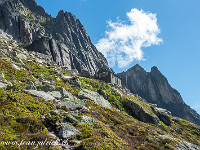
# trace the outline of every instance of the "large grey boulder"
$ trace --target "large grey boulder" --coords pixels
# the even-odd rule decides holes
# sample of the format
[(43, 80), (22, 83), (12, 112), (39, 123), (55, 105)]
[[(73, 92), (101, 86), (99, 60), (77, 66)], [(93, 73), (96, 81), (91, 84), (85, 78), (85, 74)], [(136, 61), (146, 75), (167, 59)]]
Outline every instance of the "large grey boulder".
[(151, 114), (145, 110), (145, 109), (135, 102), (131, 100), (127, 100), (126, 104), (125, 102), (126, 107), (127, 107), (134, 117), (138, 118), (139, 120), (147, 123), (151, 123), (157, 125), (158, 125), (159, 121), (159, 118), (153, 114)]
[(160, 120), (168, 126), (171, 126), (171, 122), (170, 115), (171, 117), (171, 112), (168, 111), (168, 110), (160, 108), (155, 108), (154, 111)]
[(61, 130), (59, 132), (59, 137), (63, 139), (67, 139), (72, 136), (77, 134), (81, 132), (79, 131), (73, 126), (67, 123), (63, 123), (62, 126)]
[(43, 91), (31, 90), (27, 90), (25, 91), (33, 96), (43, 98), (48, 101), (52, 101), (56, 99), (51, 95)]
[(88, 99), (93, 101), (99, 105), (100, 105), (106, 108), (112, 108), (111, 104), (106, 100), (105, 101), (104, 97), (96, 92), (91, 91), (87, 89), (80, 89), (82, 90), (78, 93), (78, 97), (82, 99)]

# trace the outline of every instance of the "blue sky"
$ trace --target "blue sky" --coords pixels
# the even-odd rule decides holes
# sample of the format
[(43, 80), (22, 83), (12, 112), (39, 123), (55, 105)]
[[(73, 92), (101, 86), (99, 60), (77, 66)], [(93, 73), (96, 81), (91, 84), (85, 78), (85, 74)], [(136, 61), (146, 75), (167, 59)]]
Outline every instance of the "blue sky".
[(161, 72), (165, 75), (172, 86), (180, 92), (185, 102), (193, 108), (200, 114), (200, 96), (199, 92), (200, 80), (200, 38), (200, 1), (198, 0), (55, 0), (36, 0), (38, 4), (44, 7), (47, 12), (48, 13), (55, 17), (60, 9), (71, 12), (79, 18), (90, 36), (93, 43), (97, 44), (100, 39), (105, 38), (105, 33), (108, 29), (107, 21), (111, 19), (112, 23), (117, 23), (117, 17), (126, 25), (130, 25), (130, 21), (127, 17), (127, 12), (130, 12), (134, 8), (139, 11), (143, 10), (147, 14), (156, 14), (157, 24), (161, 33), (156, 36), (164, 41), (158, 45), (153, 45), (150, 47), (141, 47), (145, 61), (140, 61), (136, 60), (132, 62), (127, 66), (120, 68), (116, 65), (112, 68), (117, 72), (125, 71), (136, 63), (138, 63), (149, 72), (152, 66), (157, 66)]

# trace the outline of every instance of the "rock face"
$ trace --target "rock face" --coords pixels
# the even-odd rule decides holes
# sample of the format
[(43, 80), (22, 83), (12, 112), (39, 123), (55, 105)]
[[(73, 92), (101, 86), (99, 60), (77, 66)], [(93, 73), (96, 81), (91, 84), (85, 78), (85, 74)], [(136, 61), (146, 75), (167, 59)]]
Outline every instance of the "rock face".
[(169, 110), (172, 114), (174, 116), (182, 118), (194, 123), (200, 125), (200, 116), (196, 111), (192, 109), (187, 105), (184, 102), (179, 92), (171, 87), (168, 81), (158, 69), (158, 68), (154, 66), (151, 70), (150, 72), (146, 72), (142, 67), (137, 64), (131, 68), (126, 71), (118, 74), (122, 79), (122, 84), (128, 88), (132, 93), (137, 94), (145, 99), (150, 103), (157, 104), (159, 108), (160, 107)]
[(44, 9), (36, 4), (35, 0), (6, 0), (0, 2), (0, 28), (9, 33), (17, 40), (23, 43), (26, 48), (30, 51), (34, 51), (48, 55), (50, 59), (56, 62), (57, 64), (65, 66), (68, 70), (76, 69), (81, 74), (82, 70), (87, 71), (91, 74), (93, 74), (99, 69), (103, 67), (105, 68), (109, 68), (107, 61), (104, 56), (100, 53), (92, 43), (91, 40), (81, 22), (72, 14), (68, 12), (60, 11), (55, 19), (47, 14)]

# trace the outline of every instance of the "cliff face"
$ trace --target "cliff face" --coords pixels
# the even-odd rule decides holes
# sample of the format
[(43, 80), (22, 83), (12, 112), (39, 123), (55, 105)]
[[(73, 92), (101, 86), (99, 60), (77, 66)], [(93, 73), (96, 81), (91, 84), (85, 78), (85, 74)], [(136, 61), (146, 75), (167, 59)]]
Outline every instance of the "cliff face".
[(146, 72), (141, 66), (137, 65), (135, 65), (135, 66), (129, 69), (125, 72), (119, 73), (118, 75), (123, 78), (122, 79), (123, 85), (127, 87), (132, 93), (137, 94), (145, 99), (150, 103), (152, 103), (156, 104), (160, 107), (164, 108), (172, 112), (172, 115), (182, 118), (197, 124), (200, 124), (200, 117), (198, 113), (187, 105), (184, 102), (179, 92), (171, 87), (168, 81), (158, 69), (156, 66), (152, 67), (150, 72)]
[(26, 48), (30, 51), (34, 51), (42, 53), (47, 55), (55, 62), (60, 65), (66, 66), (69, 70), (74, 69), (79, 71), (86, 70), (93, 74), (99, 69), (103, 67), (109, 68), (107, 61), (104, 56), (100, 53), (92, 43), (85, 29), (79, 20), (72, 14), (68, 12), (60, 11), (55, 19), (47, 14), (44, 9), (36, 4), (35, 0), (5, 0), (0, 3), (0, 28), (9, 33), (13, 35), (15, 39), (23, 43)]

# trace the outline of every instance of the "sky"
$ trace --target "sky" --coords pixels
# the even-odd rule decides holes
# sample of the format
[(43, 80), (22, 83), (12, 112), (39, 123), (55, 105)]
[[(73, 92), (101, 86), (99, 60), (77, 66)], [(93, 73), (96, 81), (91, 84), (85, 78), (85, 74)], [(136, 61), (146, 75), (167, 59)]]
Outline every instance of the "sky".
[(82, 22), (93, 43), (107, 58), (111, 66), (115, 72), (120, 72), (125, 71), (129, 68), (138, 63), (147, 71), (150, 71), (152, 66), (157, 66), (159, 69), (168, 80), (172, 87), (178, 90), (186, 103), (194, 109), (200, 114), (200, 87), (200, 35), (200, 1), (198, 0), (55, 0), (35, 0), (38, 4), (45, 8), (46, 12), (55, 17), (60, 9), (73, 13)]

